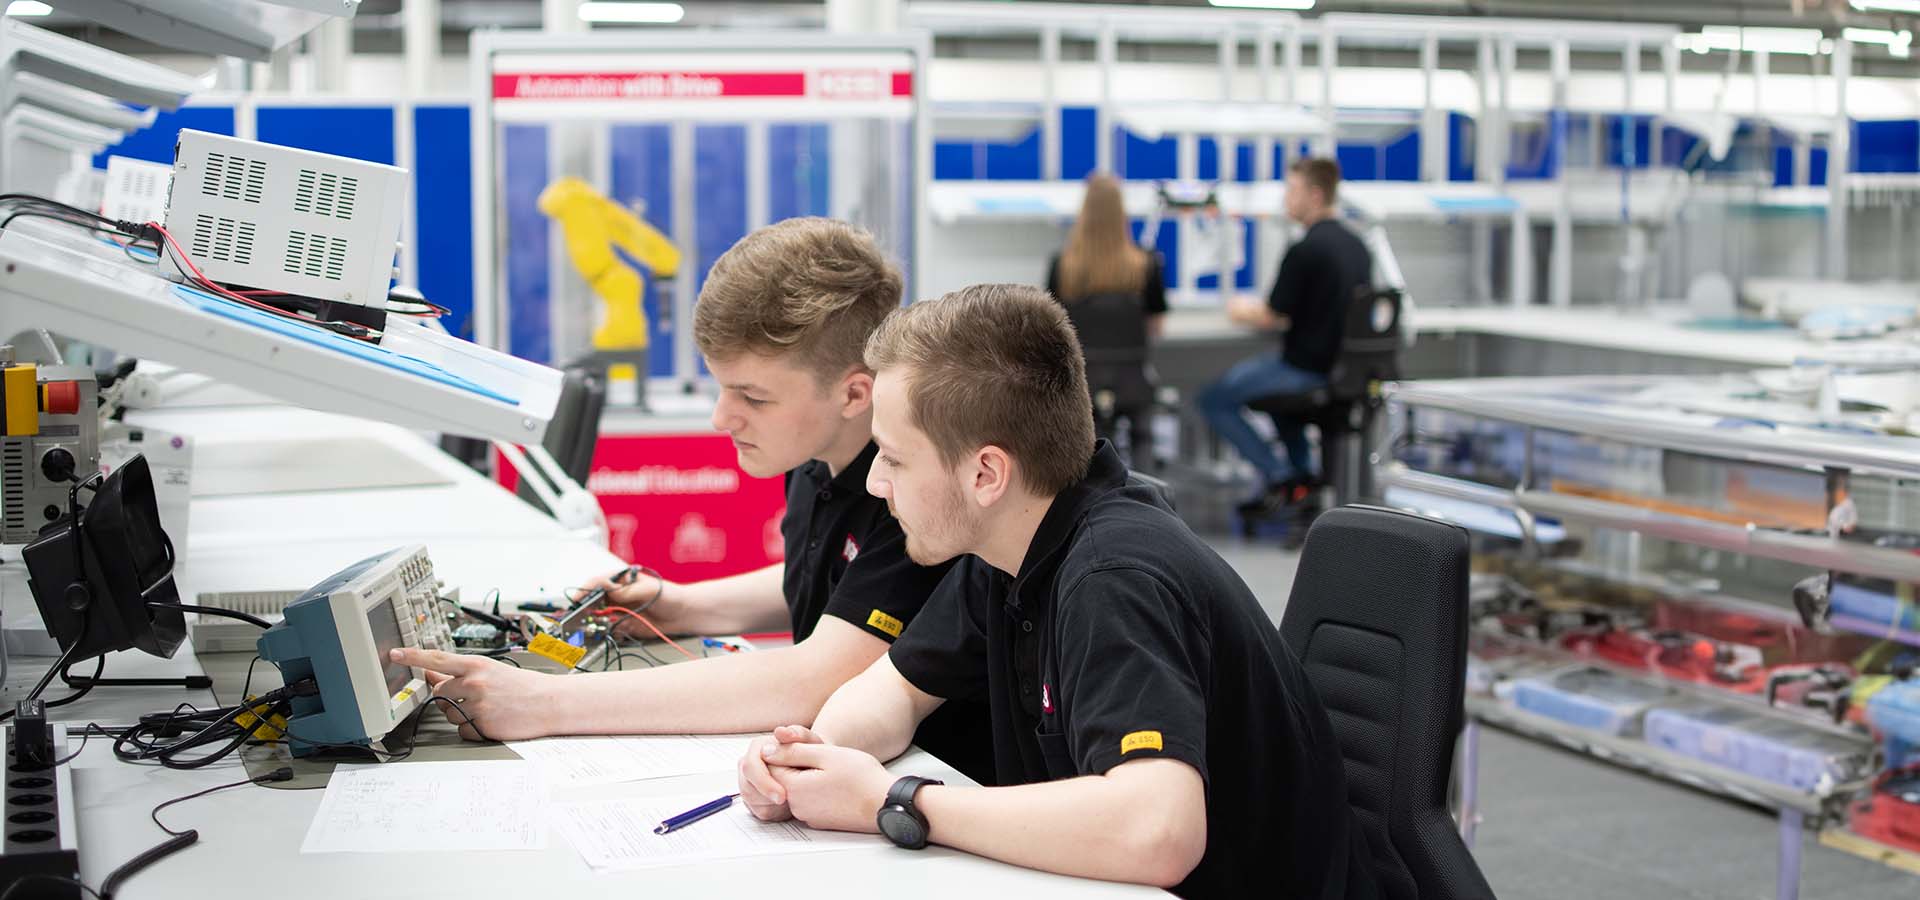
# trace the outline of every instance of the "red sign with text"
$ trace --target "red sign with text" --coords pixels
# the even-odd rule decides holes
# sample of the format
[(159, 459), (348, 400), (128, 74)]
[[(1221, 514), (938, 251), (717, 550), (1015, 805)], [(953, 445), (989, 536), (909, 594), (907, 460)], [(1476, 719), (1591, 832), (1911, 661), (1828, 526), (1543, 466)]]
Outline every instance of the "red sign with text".
[(849, 67), (803, 71), (728, 71), (553, 72), (501, 74), (493, 75), (493, 96), (497, 99), (542, 100), (707, 100), (737, 98), (813, 98), (833, 100), (868, 100), (912, 96), (912, 73), (881, 69)]
[[(653, 567), (670, 581), (693, 582), (755, 570), (784, 559), (780, 520), (786, 506), (783, 478), (753, 479), (738, 468), (733, 444), (725, 434), (701, 435), (602, 435), (597, 443), (586, 488), (598, 498), (609, 526), (609, 550), (624, 560)], [(518, 479), (509, 467), (500, 467), (502, 483), (512, 488)]]

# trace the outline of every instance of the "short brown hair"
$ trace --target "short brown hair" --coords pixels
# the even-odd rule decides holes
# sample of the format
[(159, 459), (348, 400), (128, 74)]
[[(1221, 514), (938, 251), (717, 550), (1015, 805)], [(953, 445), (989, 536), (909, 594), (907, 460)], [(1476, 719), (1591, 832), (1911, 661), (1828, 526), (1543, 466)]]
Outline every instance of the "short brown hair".
[(864, 359), (873, 371), (903, 367), (913, 370), (908, 392), (909, 420), (927, 435), (947, 466), (957, 465), (964, 455), (986, 444), (1000, 447), (1018, 462), (1019, 477), (1030, 490), (1043, 495), (1057, 494), (1084, 478), (1096, 443), (1081, 346), (1063, 308), (1039, 288), (1011, 283), (970, 286), (934, 300), (918, 302), (892, 314), (869, 339)]
[(1341, 174), (1340, 166), (1334, 159), (1322, 157), (1307, 157), (1294, 161), (1289, 168), (1289, 172), (1300, 174), (1308, 185), (1319, 189), (1329, 205), (1336, 200)]
[(887, 314), (899, 307), (903, 289), (902, 277), (867, 231), (844, 221), (810, 217), (789, 219), (753, 231), (731, 247), (713, 264), (694, 308), (693, 334), (700, 352), (710, 359), (727, 359), (746, 353), (784, 356), (825, 383), (862, 364), (866, 340)]

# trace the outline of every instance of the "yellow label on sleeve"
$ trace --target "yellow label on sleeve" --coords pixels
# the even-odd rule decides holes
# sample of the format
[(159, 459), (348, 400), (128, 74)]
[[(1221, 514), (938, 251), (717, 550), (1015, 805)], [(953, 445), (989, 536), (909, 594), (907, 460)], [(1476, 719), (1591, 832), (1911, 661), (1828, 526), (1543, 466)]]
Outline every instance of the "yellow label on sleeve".
[(1121, 751), (1122, 755), (1139, 750), (1147, 749), (1159, 751), (1163, 749), (1163, 741), (1161, 732), (1154, 730), (1133, 732), (1124, 736), (1121, 741)]
[(866, 624), (870, 627), (877, 629), (895, 638), (899, 637), (904, 628), (904, 623), (897, 619), (875, 608), (871, 613)]
[(575, 646), (543, 633), (535, 636), (526, 648), (531, 652), (557, 662), (570, 669), (576, 667), (587, 652), (584, 647)]

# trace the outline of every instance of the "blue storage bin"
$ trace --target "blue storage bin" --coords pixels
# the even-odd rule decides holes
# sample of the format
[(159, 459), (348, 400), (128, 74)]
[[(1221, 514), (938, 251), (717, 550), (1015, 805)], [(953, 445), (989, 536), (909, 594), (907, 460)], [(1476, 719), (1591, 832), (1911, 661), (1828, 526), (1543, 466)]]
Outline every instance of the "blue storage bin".
[(1520, 709), (1579, 727), (1617, 735), (1630, 735), (1639, 733), (1641, 717), (1651, 705), (1670, 696), (1670, 692), (1662, 688), (1627, 679), (1602, 669), (1580, 666), (1550, 674), (1516, 681), (1513, 688), (1513, 703)]
[(1894, 626), (1911, 631), (1920, 631), (1920, 606), (1910, 603), (1903, 603), (1895, 596), (1858, 585), (1836, 581), (1831, 587), (1829, 597), (1832, 612), (1856, 618), (1880, 626)]

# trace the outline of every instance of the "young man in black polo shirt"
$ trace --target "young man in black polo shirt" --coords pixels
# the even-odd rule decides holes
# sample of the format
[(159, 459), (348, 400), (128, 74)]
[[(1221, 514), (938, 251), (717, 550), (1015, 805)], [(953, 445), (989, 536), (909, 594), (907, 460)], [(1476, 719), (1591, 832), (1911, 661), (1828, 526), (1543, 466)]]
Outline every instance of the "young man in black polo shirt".
[[(1348, 804), (1344, 770), (1326, 713), (1299, 665), (1240, 577), (1177, 518), (1157, 492), (1130, 480), (1111, 444), (1094, 442), (1079, 346), (1062, 310), (1042, 292), (1022, 285), (977, 286), (897, 312), (873, 335), (866, 356), (876, 378), (874, 434), (880, 450), (868, 489), (887, 499), (906, 533), (910, 557), (927, 564), (961, 558), (922, 614), (882, 660), (835, 692), (811, 728), (789, 725), (758, 741), (741, 763), (741, 796), (761, 819), (795, 817), (816, 828), (882, 832), (905, 847), (939, 843), (1012, 863), (1068, 874), (1166, 886), (1187, 897), (1361, 898), (1375, 896), (1369, 853)], [(1000, 788), (955, 787), (892, 776), (878, 762), (903, 751), (919, 722), (949, 701), (989, 703)]]
[[(872, 376), (861, 359), (868, 336), (900, 302), (903, 282), (868, 233), (843, 222), (809, 217), (785, 221), (750, 233), (714, 263), (694, 310), (694, 338), (721, 388), (711, 423), (733, 439), (741, 467), (754, 478), (786, 474), (788, 505), (782, 524), (786, 562), (736, 576), (683, 586), (646, 576), (620, 586), (600, 578), (616, 603), (638, 609), (668, 633), (723, 634), (791, 628), (795, 646), (644, 670), (558, 677), (526, 671), (475, 656), (399, 650), (394, 658), (435, 672), (436, 693), (456, 698), (475, 726), (463, 724), (463, 735), (504, 740), (557, 734), (754, 732), (813, 717), (834, 689), (876, 660), (916, 615), (948, 567), (915, 565), (907, 557), (904, 535), (882, 501), (864, 491), (875, 448), (870, 437)], [(991, 772), (984, 708), (954, 711), (921, 731), (922, 746), (970, 774)]]
[(1347, 307), (1357, 290), (1371, 285), (1372, 258), (1365, 244), (1338, 220), (1336, 203), (1341, 169), (1332, 159), (1309, 158), (1296, 161), (1287, 174), (1285, 201), (1287, 216), (1307, 229), (1303, 238), (1287, 250), (1266, 303), (1230, 303), (1226, 312), (1235, 324), (1263, 330), (1281, 330), (1280, 352), (1242, 360), (1201, 392), (1197, 401), (1210, 426), (1256, 468), (1264, 484), (1239, 510), (1248, 514), (1270, 514), (1305, 497), (1316, 476), (1304, 422), (1287, 416), (1274, 421), (1287, 458), (1281, 459), (1247, 421), (1244, 408), (1249, 401), (1266, 395), (1302, 393), (1324, 385), (1340, 351)]

